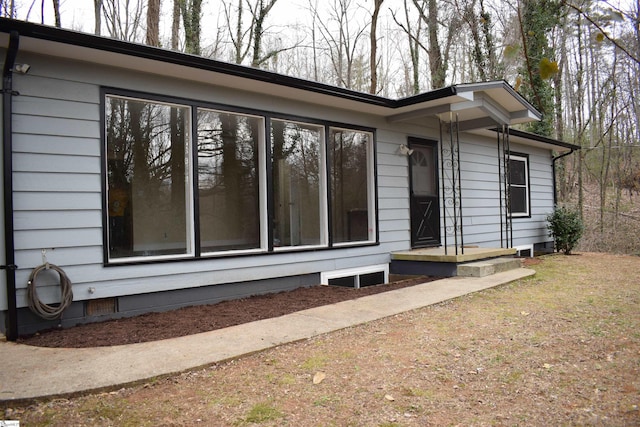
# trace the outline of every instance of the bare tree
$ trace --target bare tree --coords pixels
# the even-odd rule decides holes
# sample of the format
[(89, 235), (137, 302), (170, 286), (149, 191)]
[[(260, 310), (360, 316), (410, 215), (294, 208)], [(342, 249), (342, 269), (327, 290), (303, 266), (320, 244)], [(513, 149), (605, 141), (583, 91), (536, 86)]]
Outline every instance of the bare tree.
[(409, 86), (413, 89), (404, 95), (418, 94), (420, 91), (420, 51), (428, 49), (421, 44), (422, 30), (423, 19), (419, 18), (416, 23), (414, 28), (410, 14), (410, 9), (408, 3), (409, 0), (404, 0), (404, 21), (401, 22), (397, 17), (396, 13), (392, 12), (392, 17), (395, 23), (400, 27), (407, 37), (408, 51), (409, 49), (411, 69), (404, 72), (411, 75)]
[[(445, 86), (451, 49), (454, 39), (460, 27), (460, 21), (456, 13), (450, 13), (448, 16), (444, 17), (438, 12), (443, 9), (437, 2), (437, 0), (413, 0), (414, 5), (424, 23), (427, 27), (428, 39), (427, 53), (429, 60), (429, 64), (431, 75), (431, 89), (437, 89)], [(445, 40), (441, 46), (440, 35), (440, 26), (446, 29)]]
[(127, 41), (141, 41), (141, 33), (143, 18), (142, 19), (144, 9), (142, 0), (126, 0), (122, 1), (116, 0), (103, 0), (103, 14), (108, 33), (111, 37)]
[(356, 88), (355, 79), (355, 71), (357, 60), (357, 53), (360, 46), (360, 40), (365, 34), (366, 29), (364, 25), (352, 29), (352, 25), (357, 22), (355, 18), (355, 10), (352, 6), (351, 0), (334, 0), (331, 4), (328, 17), (323, 17), (318, 9), (311, 5), (314, 21), (317, 23), (321, 38), (325, 45), (325, 49), (329, 56), (336, 85), (352, 89)]
[(15, 18), (16, 16), (16, 11), (15, 0), (0, 0), (0, 16), (10, 18)]
[[(239, 64), (246, 63), (254, 67), (266, 67), (270, 61), (276, 61), (279, 54), (295, 48), (299, 42), (295, 42), (290, 46), (282, 46), (280, 42), (267, 39), (269, 29), (266, 25), (268, 16), (278, 0), (238, 0), (235, 6), (230, 2), (223, 2), (226, 27), (233, 49), (232, 57), (234, 62)], [(248, 14), (250, 19), (246, 19)]]
[[(469, 30), (472, 41), (472, 48), (471, 56), (479, 77), (480, 81), (494, 80), (499, 78), (500, 74), (496, 52), (497, 51), (494, 36), (492, 32), (492, 17), (485, 7), (484, 1), (471, 0), (470, 2), (461, 4), (462, 11), (460, 13)], [(470, 63), (468, 68), (473, 68)]]
[(266, 17), (273, 7), (277, 0), (271, 0), (267, 3), (263, 0), (259, 0), (252, 6), (247, 0), (247, 3), (250, 7), (252, 16), (253, 40), (253, 52), (251, 64), (254, 67), (258, 67), (272, 56), (276, 52), (270, 52), (266, 55), (262, 57), (262, 47), (264, 31), (264, 22)]

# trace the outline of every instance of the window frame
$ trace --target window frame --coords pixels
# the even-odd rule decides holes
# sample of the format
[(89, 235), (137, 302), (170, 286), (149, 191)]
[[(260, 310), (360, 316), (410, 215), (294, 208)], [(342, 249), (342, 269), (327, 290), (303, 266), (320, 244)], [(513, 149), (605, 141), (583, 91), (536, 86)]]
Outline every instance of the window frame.
[[(508, 196), (509, 206), (509, 216), (512, 218), (531, 218), (531, 186), (529, 164), (529, 156), (528, 154), (513, 152), (509, 152), (508, 157), (509, 163), (509, 170), (511, 170), (511, 162), (515, 161), (524, 163), (525, 184), (512, 184), (511, 179), (510, 172), (509, 175), (508, 188), (509, 192)], [(512, 188), (525, 188), (524, 194), (525, 196), (524, 205), (526, 210), (521, 212), (513, 212), (512, 204), (511, 202)]]
[[(306, 251), (328, 250), (352, 247), (379, 245), (377, 171), (376, 158), (376, 129), (347, 123), (272, 112), (198, 100), (104, 86), (100, 90), (101, 162), (102, 203), (103, 265), (110, 266), (211, 259)], [(185, 200), (188, 248), (185, 254), (176, 254), (111, 258), (109, 247), (110, 224), (108, 210), (108, 191), (107, 124), (106, 109), (109, 96), (189, 108), (188, 142), (185, 146), (185, 161), (189, 162), (185, 170), (186, 191)], [(262, 119), (258, 148), (258, 167), (260, 248), (234, 249), (212, 252), (204, 252), (201, 247), (200, 230), (200, 212), (197, 169), (198, 161), (198, 113), (200, 109), (211, 110), (223, 113), (246, 115)], [(319, 216), (321, 229), (320, 244), (274, 247), (273, 241), (274, 195), (271, 150), (271, 119), (319, 127), (322, 131), (320, 150), (319, 172), (321, 199)], [(332, 129), (336, 129), (369, 134), (367, 144), (367, 178), (368, 240), (334, 243), (332, 237), (331, 198), (329, 140)]]
[[(270, 250), (273, 252), (284, 252), (308, 250), (320, 249), (328, 247), (330, 239), (328, 203), (329, 197), (327, 162), (327, 132), (328, 128), (324, 123), (307, 119), (296, 118), (289, 116), (285, 117), (281, 116), (269, 116), (267, 122), (267, 134), (268, 136), (267, 145), (269, 153), (267, 161), (267, 165), (269, 172), (269, 182), (270, 188), (268, 195), (270, 207), (268, 211), (269, 213), (269, 237)], [(319, 184), (319, 212), (318, 212), (320, 224), (319, 237), (319, 244), (303, 245), (274, 246), (274, 222), (276, 213), (275, 202), (275, 192), (273, 188), (273, 155), (272, 151), (273, 142), (271, 139), (271, 130), (273, 121), (278, 121), (286, 123), (292, 123), (316, 127), (320, 130), (319, 160), (318, 165), (319, 170), (318, 174)]]
[[(102, 155), (101, 170), (103, 214), (103, 255), (105, 264), (117, 264), (147, 262), (182, 259), (190, 259), (195, 255), (196, 249), (194, 217), (195, 199), (194, 201), (193, 164), (193, 110), (192, 106), (174, 98), (113, 89), (109, 90), (102, 88), (100, 109), (101, 115)], [(188, 163), (185, 168), (185, 253), (160, 255), (146, 255), (119, 257), (112, 257), (110, 251), (109, 198), (108, 162), (107, 145), (107, 129), (106, 106), (108, 97), (150, 103), (155, 103), (175, 107), (185, 108), (188, 113), (188, 135), (185, 142), (185, 162), (188, 158)]]
[(233, 249), (218, 251), (203, 251), (201, 240), (200, 212), (199, 193), (199, 180), (197, 174), (192, 178), (194, 186), (194, 191), (197, 216), (194, 217), (196, 224), (194, 231), (197, 240), (196, 251), (196, 258), (205, 258), (218, 257), (224, 255), (230, 256), (235, 255), (264, 253), (268, 251), (268, 239), (267, 196), (266, 185), (267, 173), (265, 165), (266, 159), (265, 141), (267, 138), (265, 134), (267, 121), (264, 115), (251, 111), (223, 107), (218, 105), (195, 103), (192, 108), (194, 118), (192, 124), (195, 140), (192, 136), (192, 141), (196, 141), (193, 150), (193, 159), (192, 164), (198, 165), (197, 131), (198, 123), (197, 119), (199, 110), (204, 110), (212, 112), (257, 118), (261, 120), (261, 124), (259, 138), (257, 142), (258, 185), (259, 231), (259, 247), (247, 249)]
[[(355, 246), (379, 241), (378, 218), (377, 176), (376, 155), (376, 134), (374, 130), (366, 130), (362, 128), (346, 127), (342, 124), (335, 123), (327, 126), (326, 133), (327, 168), (326, 166), (327, 180), (328, 212), (331, 219), (328, 223), (330, 240), (330, 246), (335, 248)], [(366, 172), (367, 188), (367, 211), (371, 213), (367, 218), (368, 240), (334, 242), (331, 232), (333, 227), (332, 222), (331, 189), (331, 178), (329, 138), (331, 137), (332, 130), (352, 132), (358, 132), (370, 134), (366, 158), (367, 168)]]

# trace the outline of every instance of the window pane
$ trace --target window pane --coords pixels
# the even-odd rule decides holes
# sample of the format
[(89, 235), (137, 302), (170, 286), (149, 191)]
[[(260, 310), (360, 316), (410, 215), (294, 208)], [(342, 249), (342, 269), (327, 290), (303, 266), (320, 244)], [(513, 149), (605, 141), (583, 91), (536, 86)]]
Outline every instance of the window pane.
[(183, 254), (188, 251), (187, 214), (188, 184), (185, 172), (188, 168), (187, 146), (189, 139), (189, 108), (151, 102), (108, 96), (106, 100), (106, 116), (109, 254), (110, 258), (173, 254)]
[(435, 151), (434, 147), (420, 146), (416, 146), (412, 149), (414, 150), (410, 158), (411, 165), (412, 181), (411, 183), (414, 194), (418, 196), (438, 196), (437, 179), (437, 169)]
[(275, 247), (282, 246), (318, 245), (321, 241), (321, 185), (320, 180), (322, 131), (320, 127), (276, 120), (271, 122), (271, 140), (274, 208), (273, 243)]
[(510, 183), (516, 185), (526, 185), (526, 162), (522, 160), (512, 159), (509, 160), (509, 171)]
[(332, 235), (334, 243), (361, 241), (372, 240), (370, 226), (370, 203), (369, 172), (370, 168), (368, 161), (372, 142), (370, 133), (345, 130), (331, 129), (330, 134), (331, 165), (330, 176), (330, 191), (332, 219)]
[(261, 132), (264, 127), (262, 118), (209, 110), (199, 109), (198, 114), (198, 179), (201, 252), (208, 252), (260, 248), (260, 228), (258, 148)]
[(510, 205), (512, 214), (524, 213), (526, 214), (528, 210), (527, 201), (526, 197), (527, 191), (526, 187), (513, 187), (513, 185), (510, 189)]

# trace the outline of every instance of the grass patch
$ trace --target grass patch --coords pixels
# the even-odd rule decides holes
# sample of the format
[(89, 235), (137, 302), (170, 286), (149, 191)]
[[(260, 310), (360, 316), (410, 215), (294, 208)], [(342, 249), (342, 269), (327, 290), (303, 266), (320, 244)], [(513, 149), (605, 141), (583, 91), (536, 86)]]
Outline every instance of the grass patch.
[(329, 359), (327, 356), (320, 355), (316, 355), (311, 357), (306, 360), (301, 364), (301, 368), (307, 370), (317, 370), (325, 367)]
[(263, 402), (255, 405), (251, 408), (245, 418), (246, 423), (261, 423), (278, 419), (284, 416), (280, 411), (269, 403)]

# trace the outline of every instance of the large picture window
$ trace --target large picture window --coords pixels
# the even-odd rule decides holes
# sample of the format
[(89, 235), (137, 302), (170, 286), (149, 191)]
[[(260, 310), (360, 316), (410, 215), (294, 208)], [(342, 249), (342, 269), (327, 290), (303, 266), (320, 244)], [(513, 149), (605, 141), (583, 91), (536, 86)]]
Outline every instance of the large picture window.
[(323, 168), (323, 158), (324, 132), (321, 126), (273, 119), (271, 123), (271, 140), (273, 199), (273, 247), (302, 246), (315, 246), (327, 243), (322, 223), (327, 221), (324, 210), (325, 190)]
[(372, 207), (372, 165), (371, 156), (372, 142), (370, 133), (344, 129), (330, 128), (329, 149), (331, 154), (330, 177), (330, 193), (332, 220), (332, 238), (334, 243), (341, 243), (373, 240)]
[(271, 117), (252, 111), (248, 113), (160, 97), (151, 100), (120, 91), (105, 90), (104, 101), (105, 147), (105, 262), (116, 262), (223, 255), (351, 245), (376, 242), (376, 228), (373, 132), (306, 121), (296, 119)]
[(108, 96), (105, 104), (106, 126), (107, 187), (108, 213), (108, 250), (110, 258), (186, 254), (192, 251), (188, 218), (190, 193), (187, 171), (189, 167), (188, 153), (190, 125), (190, 109), (186, 107), (128, 98)]
[(259, 117), (229, 113), (211, 110), (198, 109), (198, 143), (197, 147), (198, 159), (198, 179), (200, 242), (202, 252), (254, 249), (261, 246), (260, 222), (261, 216), (260, 212), (259, 161), (258, 147), (264, 139), (264, 120)]
[(529, 185), (529, 178), (528, 157), (524, 155), (509, 155), (509, 191), (510, 213), (512, 217), (526, 217), (530, 216), (530, 203), (529, 196), (530, 192)]

